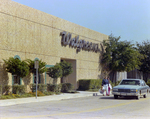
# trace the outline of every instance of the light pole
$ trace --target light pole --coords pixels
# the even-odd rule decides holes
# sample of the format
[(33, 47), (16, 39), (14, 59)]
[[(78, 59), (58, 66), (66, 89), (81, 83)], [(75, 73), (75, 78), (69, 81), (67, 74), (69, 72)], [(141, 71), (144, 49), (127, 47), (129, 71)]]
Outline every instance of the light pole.
[(34, 65), (35, 70), (36, 68), (36, 100), (37, 98), (37, 91), (38, 79), (38, 74), (39, 62), (38, 60), (35, 60)]

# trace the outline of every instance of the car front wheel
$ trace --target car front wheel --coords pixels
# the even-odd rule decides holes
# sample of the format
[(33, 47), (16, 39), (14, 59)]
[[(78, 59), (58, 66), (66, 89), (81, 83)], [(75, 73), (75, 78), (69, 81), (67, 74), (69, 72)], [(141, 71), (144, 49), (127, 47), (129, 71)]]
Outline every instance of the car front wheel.
[(136, 96), (136, 99), (139, 100), (140, 98), (140, 96)]
[(138, 97), (137, 95), (136, 98), (138, 101), (140, 99), (141, 91), (139, 91), (138, 93)]
[(147, 93), (143, 95), (144, 98), (148, 97), (147, 96)]

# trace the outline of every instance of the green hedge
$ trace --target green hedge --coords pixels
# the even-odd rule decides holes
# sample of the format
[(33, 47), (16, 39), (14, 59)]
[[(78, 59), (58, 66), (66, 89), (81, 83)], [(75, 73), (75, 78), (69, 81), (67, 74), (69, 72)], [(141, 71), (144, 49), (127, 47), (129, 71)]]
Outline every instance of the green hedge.
[[(38, 84), (37, 88), (39, 92), (40, 90), (43, 94), (46, 90), (47, 92), (47, 85), (45, 84)], [(36, 84), (31, 84), (30, 87), (32, 91), (32, 92), (36, 92)]]
[(41, 91), (43, 93), (47, 91), (47, 85), (45, 84), (38, 84), (38, 91)]
[(24, 94), (25, 92), (25, 86), (23, 85), (13, 85), (12, 88), (12, 90), (13, 88), (12, 93), (17, 94)]
[(60, 84), (47, 84), (47, 91), (56, 92), (57, 93), (61, 91), (61, 89), (62, 85)]
[(3, 92), (2, 87), (2, 85), (0, 85), (0, 95), (4, 94), (1, 92)]
[(11, 91), (10, 90), (11, 86), (9, 85), (0, 85), (0, 95), (7, 94)]
[(150, 88), (150, 79), (148, 79), (147, 84)]
[(36, 84), (30, 84), (30, 88), (32, 92), (36, 92)]
[(62, 92), (68, 92), (74, 89), (74, 88), (73, 84), (69, 83), (62, 83), (61, 93)]
[(79, 82), (79, 90), (86, 90), (95, 89), (99, 89), (100, 88), (102, 83), (102, 79), (80, 79)]

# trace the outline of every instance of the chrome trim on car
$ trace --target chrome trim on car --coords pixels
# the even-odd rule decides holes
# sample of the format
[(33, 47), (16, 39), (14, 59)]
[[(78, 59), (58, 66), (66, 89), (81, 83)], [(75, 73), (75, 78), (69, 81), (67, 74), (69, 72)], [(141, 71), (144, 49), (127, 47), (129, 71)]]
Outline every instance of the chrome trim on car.
[(140, 94), (136, 93), (131, 93), (119, 92), (112, 92), (113, 95), (124, 96), (138, 96)]
[(112, 94), (116, 95), (120, 95), (120, 93), (118, 92), (112, 92)]

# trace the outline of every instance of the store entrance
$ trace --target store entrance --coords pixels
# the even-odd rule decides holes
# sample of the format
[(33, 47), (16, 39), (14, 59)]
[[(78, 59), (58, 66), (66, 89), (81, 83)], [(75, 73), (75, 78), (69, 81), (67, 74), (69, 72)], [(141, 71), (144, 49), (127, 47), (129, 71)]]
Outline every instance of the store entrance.
[(77, 82), (76, 69), (76, 60), (69, 59), (65, 59), (63, 58), (62, 57), (61, 62), (64, 61), (71, 63), (73, 68), (73, 72), (69, 75), (68, 76), (61, 79), (61, 83), (69, 83), (73, 84), (75, 89), (77, 89)]

